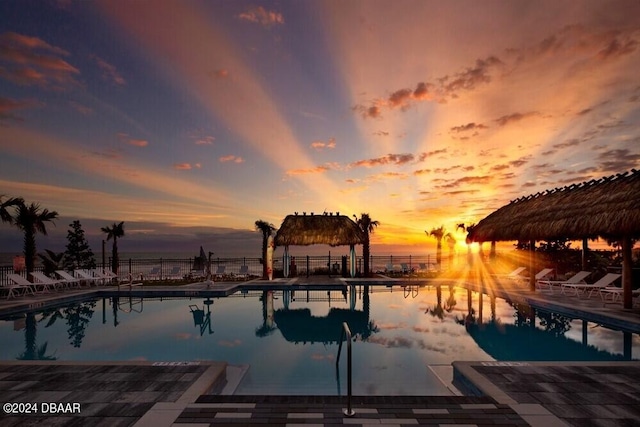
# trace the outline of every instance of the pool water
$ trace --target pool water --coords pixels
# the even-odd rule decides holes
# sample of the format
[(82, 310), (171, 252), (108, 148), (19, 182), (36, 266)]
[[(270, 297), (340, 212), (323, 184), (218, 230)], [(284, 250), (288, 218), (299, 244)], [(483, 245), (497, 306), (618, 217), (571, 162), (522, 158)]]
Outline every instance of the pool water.
[(450, 365), (453, 360), (491, 361), (496, 360), (629, 360), (640, 353), (640, 337), (549, 313), (531, 311), (528, 307), (515, 307), (505, 301), (455, 287), (405, 288), (372, 287), (367, 293), (360, 288), (345, 292), (321, 290), (305, 291), (261, 291), (239, 292), (227, 298), (153, 299), (128, 298), (88, 300), (60, 308), (34, 312), (0, 321), (1, 360), (54, 359), (65, 361), (189, 361), (208, 360), (225, 361), (233, 365), (248, 365), (248, 369), (237, 390), (236, 394), (344, 394), (346, 390), (346, 344), (342, 349), (340, 376), (336, 376), (336, 362), (342, 322), (347, 322), (353, 334), (353, 393), (363, 395), (446, 395), (450, 393), (429, 367), (436, 365)]

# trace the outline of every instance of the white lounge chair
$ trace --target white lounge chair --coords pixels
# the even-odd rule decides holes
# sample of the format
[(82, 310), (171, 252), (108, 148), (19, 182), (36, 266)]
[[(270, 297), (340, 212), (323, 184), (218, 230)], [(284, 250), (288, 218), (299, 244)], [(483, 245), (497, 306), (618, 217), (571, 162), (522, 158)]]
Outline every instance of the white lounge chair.
[(79, 269), (74, 271), (74, 275), (78, 278), (86, 282), (90, 287), (93, 283), (97, 285), (100, 280), (102, 280), (102, 279), (94, 276), (94, 275), (87, 271), (82, 269)]
[(224, 276), (226, 268), (226, 266), (220, 266), (220, 264), (217, 268), (215, 273), (214, 274), (214, 278), (217, 278), (222, 279)]
[(577, 296), (581, 291), (584, 295), (589, 291), (589, 298), (595, 290), (598, 292), (603, 289), (609, 286), (622, 275), (614, 273), (609, 273), (593, 284), (563, 284), (561, 290), (562, 293), (566, 295), (567, 294), (573, 292), (573, 294)]
[(148, 274), (148, 279), (157, 280), (159, 280), (161, 276), (161, 268), (159, 267), (152, 267)]
[(55, 290), (63, 284), (62, 280), (57, 279), (53, 279), (47, 276), (42, 272), (32, 272), (31, 275), (34, 280), (33, 283), (34, 286), (43, 288), (43, 292), (48, 292), (52, 289)]
[(240, 268), (238, 275), (239, 278), (243, 278), (244, 279), (248, 278), (249, 273), (249, 269), (248, 265), (242, 265)]
[(3, 288), (8, 290), (7, 299), (16, 296), (16, 291), (21, 292), (23, 296), (27, 293), (35, 294), (35, 289), (32, 282), (17, 274), (8, 274), (7, 277), (13, 284), (11, 284)]
[[(535, 281), (536, 283), (541, 280), (543, 279), (550, 274), (553, 270), (553, 268), (544, 268), (535, 275)], [(527, 277), (520, 276), (516, 278), (517, 280), (524, 283), (528, 283), (530, 278), (528, 277)]]
[(505, 274), (493, 274), (494, 277), (499, 278), (515, 279), (519, 279), (521, 278), (520, 273), (524, 272), (526, 269), (526, 267), (518, 267), (509, 273)]
[(401, 270), (397, 270), (393, 264), (392, 263), (388, 263), (385, 267), (385, 273), (395, 274), (397, 273), (401, 273)]
[(401, 263), (401, 269), (403, 274), (409, 274), (413, 273), (413, 268), (410, 268), (407, 263)]
[(90, 274), (99, 279), (98, 282), (104, 285), (111, 282), (112, 277), (108, 274), (102, 269), (96, 268), (95, 268), (88, 271)]
[(181, 275), (181, 267), (179, 266), (173, 266), (168, 276), (174, 279), (178, 279), (182, 278)]
[(584, 279), (592, 273), (588, 271), (580, 271), (571, 277), (563, 281), (541, 280), (537, 280), (536, 284), (539, 290), (547, 289), (553, 292), (553, 287), (557, 286), (560, 290), (563, 284), (579, 284), (584, 283)]
[(80, 287), (82, 282), (83, 281), (79, 278), (75, 277), (71, 274), (63, 270), (56, 270), (56, 273), (63, 281), (69, 288), (73, 286), (77, 286)]
[[(616, 286), (607, 286), (607, 287), (599, 289), (599, 293), (601, 298), (604, 303), (608, 302), (608, 300), (613, 303), (620, 301), (622, 301), (623, 293), (623, 288)], [(632, 298), (634, 302), (634, 306), (640, 299), (640, 289), (635, 289), (637, 290), (632, 290)]]

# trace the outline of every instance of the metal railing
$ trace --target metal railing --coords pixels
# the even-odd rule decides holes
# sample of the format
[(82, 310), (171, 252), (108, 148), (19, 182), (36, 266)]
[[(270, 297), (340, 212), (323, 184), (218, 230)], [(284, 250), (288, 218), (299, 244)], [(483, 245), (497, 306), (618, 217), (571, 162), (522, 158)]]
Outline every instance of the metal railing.
[(343, 321), (340, 341), (336, 361), (336, 374), (339, 378), (339, 363), (342, 346), (342, 342), (346, 335), (347, 349), (347, 408), (343, 412), (346, 417), (354, 417), (355, 412), (352, 408), (352, 347), (351, 343), (352, 335), (347, 323)]
[[(123, 257), (119, 261), (118, 275), (120, 280), (128, 281), (130, 276), (135, 280), (159, 280), (191, 278), (195, 265), (194, 258), (139, 258)], [(456, 258), (457, 262), (452, 265), (451, 260), (443, 255), (442, 265), (437, 266), (435, 262), (436, 257), (430, 253), (425, 255), (370, 256), (369, 268), (373, 273), (378, 272), (403, 274), (403, 265), (407, 267), (409, 271), (439, 271), (465, 265), (460, 257)], [(331, 275), (337, 275), (347, 274), (350, 269), (349, 260), (345, 254), (335, 254), (310, 256), (300, 255), (291, 258), (290, 276)], [(226, 266), (225, 275), (231, 277), (242, 275), (241, 270), (242, 266), (247, 266), (249, 276), (257, 277), (261, 276), (263, 267), (260, 257), (244, 257), (230, 258), (215, 257), (211, 259), (211, 271), (215, 273), (219, 266)], [(14, 268), (10, 265), (0, 265), (0, 286), (9, 285), (7, 274), (14, 273)], [(276, 257), (274, 261), (274, 269), (276, 277), (281, 277), (283, 273), (283, 257)], [(358, 275), (362, 274), (364, 267), (363, 257), (360, 255), (356, 257), (356, 271)], [(106, 257), (104, 265), (99, 261), (97, 267), (111, 268), (111, 257)], [(43, 265), (36, 259), (35, 271), (43, 271)], [(26, 277), (24, 270), (19, 273)], [(348, 262), (343, 265), (343, 258)]]

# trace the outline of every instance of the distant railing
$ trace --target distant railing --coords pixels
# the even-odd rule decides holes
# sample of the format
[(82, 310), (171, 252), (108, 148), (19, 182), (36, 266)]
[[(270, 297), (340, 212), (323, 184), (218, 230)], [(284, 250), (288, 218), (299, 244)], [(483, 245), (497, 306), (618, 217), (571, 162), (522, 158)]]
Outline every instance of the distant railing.
[[(129, 280), (130, 276), (134, 280), (173, 280), (189, 278), (194, 279), (205, 276), (209, 263), (208, 258), (204, 264), (196, 262), (194, 258), (120, 258), (118, 273), (119, 280)], [(450, 258), (443, 253), (441, 265), (437, 265), (435, 255), (402, 255), (370, 256), (369, 267), (373, 273), (404, 274), (419, 271), (431, 271), (448, 270), (464, 263), (464, 259), (460, 257)], [(290, 256), (290, 277), (300, 276), (325, 275), (347, 276), (350, 271), (350, 260), (347, 255), (326, 255), (303, 256)], [(218, 268), (224, 266), (223, 279), (230, 279), (237, 277), (261, 277), (263, 268), (261, 259), (256, 257), (215, 257), (210, 260), (211, 272), (215, 279)], [(0, 286), (8, 286), (7, 274), (15, 273), (12, 265), (0, 266)], [(274, 277), (283, 277), (283, 256), (274, 258)], [(364, 258), (360, 255), (355, 258), (355, 270), (358, 277), (364, 273)], [(108, 258), (104, 266), (99, 263), (98, 267), (111, 268), (111, 258)], [(42, 265), (36, 264), (35, 271), (43, 271)], [(26, 271), (19, 273), (26, 277)], [(240, 269), (247, 265), (246, 271)]]

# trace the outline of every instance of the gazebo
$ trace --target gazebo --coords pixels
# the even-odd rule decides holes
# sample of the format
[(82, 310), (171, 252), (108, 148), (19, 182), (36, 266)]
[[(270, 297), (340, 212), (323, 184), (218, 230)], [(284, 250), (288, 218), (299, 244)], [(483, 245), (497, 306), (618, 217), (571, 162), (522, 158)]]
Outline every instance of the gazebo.
[[(640, 238), (640, 171), (633, 169), (628, 172), (550, 190), (516, 199), (481, 220), (467, 235), (467, 242), (524, 241), (530, 242), (531, 254), (531, 267), (533, 267), (535, 242), (541, 240), (552, 240), (561, 238), (582, 239), (585, 246), (589, 238), (602, 237), (608, 240), (621, 242), (623, 261), (622, 275), (624, 308), (628, 309), (632, 308), (632, 239)], [(535, 280), (531, 273), (530, 284), (531, 291), (535, 290)]]
[(363, 244), (365, 237), (363, 232), (353, 220), (346, 216), (335, 213), (325, 213), (318, 215), (305, 213), (301, 215), (297, 214), (286, 216), (276, 234), (274, 241), (276, 246), (283, 246), (285, 250), (285, 277), (288, 277), (288, 248), (292, 245), (300, 245), (304, 246), (318, 244), (325, 244), (333, 247), (346, 245), (350, 246), (350, 275), (355, 277), (355, 245)]

